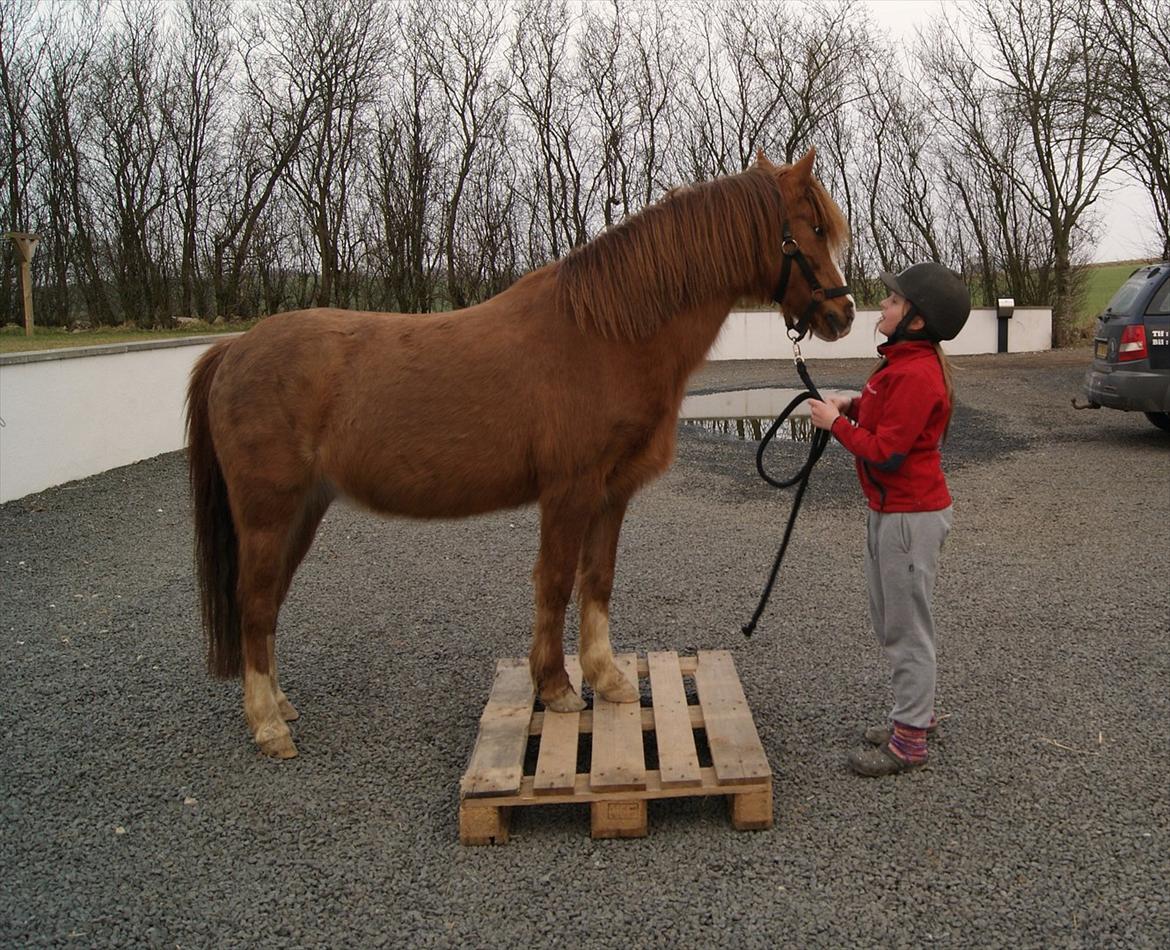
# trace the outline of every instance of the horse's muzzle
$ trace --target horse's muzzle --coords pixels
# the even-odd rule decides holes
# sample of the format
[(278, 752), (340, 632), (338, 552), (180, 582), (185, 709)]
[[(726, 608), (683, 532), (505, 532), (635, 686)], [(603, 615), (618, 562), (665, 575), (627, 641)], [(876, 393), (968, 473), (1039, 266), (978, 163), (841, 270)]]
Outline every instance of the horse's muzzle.
[(854, 318), (855, 312), (854, 303), (847, 301), (844, 308), (844, 313), (839, 314), (831, 307), (822, 302), (819, 311), (824, 321), (824, 329), (832, 335), (816, 333), (828, 342), (833, 342), (845, 336), (850, 332)]

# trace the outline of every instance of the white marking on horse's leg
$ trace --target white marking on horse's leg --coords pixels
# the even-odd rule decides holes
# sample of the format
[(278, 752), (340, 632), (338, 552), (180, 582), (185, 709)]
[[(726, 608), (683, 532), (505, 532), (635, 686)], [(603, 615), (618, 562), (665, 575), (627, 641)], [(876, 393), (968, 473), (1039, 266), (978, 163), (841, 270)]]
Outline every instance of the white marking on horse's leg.
[(281, 758), (290, 758), (296, 755), (297, 751), (291, 737), (291, 732), (282, 715), (273, 686), (273, 678), (270, 672), (256, 670), (245, 660), (244, 681), (244, 703), (245, 715), (257, 744), (266, 755)]
[(539, 634), (542, 629), (555, 629), (563, 625), (563, 613), (558, 620), (557, 612), (544, 608), (537, 608), (537, 628), (529, 658), (530, 673), (541, 700), (547, 709), (557, 712), (576, 712), (585, 709), (585, 703), (573, 689), (564, 670), (563, 652), (560, 646), (559, 631), (556, 638)]
[(268, 657), (271, 682), (281, 717), (286, 721), (296, 721), (299, 717), (299, 712), (289, 699), (280, 686), (277, 671), (275, 648), (275, 634), (268, 636)]
[(596, 600), (585, 600), (581, 605), (580, 637), (582, 673), (595, 691), (608, 701), (623, 703), (636, 702), (639, 698), (638, 689), (616, 668), (609, 635), (608, 609), (605, 604)]

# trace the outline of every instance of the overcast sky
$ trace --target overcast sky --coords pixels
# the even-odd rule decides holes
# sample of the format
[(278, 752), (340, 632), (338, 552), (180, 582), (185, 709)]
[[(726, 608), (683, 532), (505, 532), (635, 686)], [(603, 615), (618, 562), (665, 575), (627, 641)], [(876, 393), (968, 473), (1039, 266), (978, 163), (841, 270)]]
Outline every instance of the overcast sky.
[[(1154, 232), (1152, 210), (1143, 190), (1122, 175), (1116, 175), (1109, 185), (1109, 193), (1099, 198), (1100, 238), (1091, 259), (1097, 261), (1127, 260), (1156, 253), (1158, 245)], [(904, 36), (909, 40), (913, 39), (916, 27), (923, 26), (945, 6), (959, 7), (965, 0), (862, 0), (872, 11), (879, 25), (894, 36)]]

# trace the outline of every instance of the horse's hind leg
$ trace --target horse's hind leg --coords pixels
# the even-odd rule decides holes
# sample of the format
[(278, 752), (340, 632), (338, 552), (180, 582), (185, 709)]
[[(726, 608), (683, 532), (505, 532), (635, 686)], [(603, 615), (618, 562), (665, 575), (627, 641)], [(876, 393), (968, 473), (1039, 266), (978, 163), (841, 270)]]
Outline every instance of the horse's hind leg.
[(247, 528), (238, 526), (240, 559), (238, 586), (244, 672), (244, 712), (256, 742), (267, 755), (283, 758), (295, 757), (296, 749), (279, 704), (275, 688), (274, 645), (276, 622), (280, 604), (279, 594), (283, 585), (284, 555), (287, 530)]
[(631, 683), (618, 669), (615, 663), (609, 636), (609, 604), (615, 567), (618, 538), (626, 509), (626, 500), (613, 500), (599, 510), (590, 523), (581, 547), (578, 575), (578, 596), (580, 608), (580, 642), (582, 671), (585, 678), (599, 695), (611, 702), (633, 702), (638, 700), (639, 693), (635, 683)]
[(285, 488), (274, 490), (269, 485), (261, 498), (237, 517), (239, 552), (238, 592), (244, 672), (244, 712), (257, 744), (266, 755), (289, 759), (297, 754), (286, 719), (296, 718), (296, 711), (280, 691), (276, 676), (275, 637), (277, 616), (295, 570), (307, 550), (324, 509), (310, 494)]
[[(287, 595), (293, 576), (311, 546), (320, 522), (333, 499), (333, 494), (322, 485), (317, 491), (313, 492), (306, 498), (299, 521), (295, 523), (288, 539), (284, 576), (277, 598), (278, 610)], [(268, 638), (269, 672), (281, 717), (286, 721), (298, 720), (300, 714), (279, 685), (276, 660), (274, 631)]]

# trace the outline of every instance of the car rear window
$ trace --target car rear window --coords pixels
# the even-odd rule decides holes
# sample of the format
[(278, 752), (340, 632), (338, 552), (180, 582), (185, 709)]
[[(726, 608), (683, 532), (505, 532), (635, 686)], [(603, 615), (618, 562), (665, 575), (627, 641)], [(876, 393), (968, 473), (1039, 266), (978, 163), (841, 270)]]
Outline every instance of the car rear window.
[(1145, 287), (1149, 276), (1148, 271), (1140, 270), (1132, 275), (1118, 290), (1111, 299), (1105, 310), (1116, 314), (1122, 314), (1129, 313), (1135, 300)]
[(1154, 295), (1146, 309), (1146, 313), (1152, 315), (1163, 315), (1170, 314), (1170, 276), (1163, 280), (1161, 286)]

